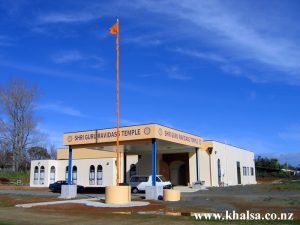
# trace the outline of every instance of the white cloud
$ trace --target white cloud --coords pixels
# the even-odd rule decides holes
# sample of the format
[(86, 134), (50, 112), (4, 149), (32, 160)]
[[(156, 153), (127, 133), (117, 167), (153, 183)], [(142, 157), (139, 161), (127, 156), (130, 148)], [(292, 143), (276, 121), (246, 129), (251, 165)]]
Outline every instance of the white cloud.
[[(124, 42), (147, 46), (160, 46), (164, 44), (171, 44), (175, 40), (181, 40), (181, 47), (176, 50), (183, 54), (203, 60), (210, 60), (218, 63), (221, 70), (232, 75), (245, 76), (255, 82), (282, 81), (291, 84), (300, 84), (300, 48), (295, 34), (299, 31), (297, 23), (293, 22), (293, 18), (274, 4), (270, 4), (267, 8), (262, 4), (256, 3), (254, 11), (251, 2), (208, 0), (210, 1), (186, 0), (172, 0), (150, 1), (142, 0), (130, 1), (125, 4), (121, 1), (116, 0), (108, 3), (90, 2), (82, 4), (75, 4), (65, 10), (40, 13), (37, 19), (37, 23), (43, 25), (56, 23), (69, 24), (81, 22), (87, 22), (103, 17), (117, 14), (126, 19), (126, 31), (129, 35), (124, 37)], [(149, 27), (142, 35), (133, 36), (132, 29)], [(197, 49), (191, 51), (191, 45)], [(130, 19), (134, 19), (134, 23), (130, 23)], [(136, 21), (137, 17), (144, 18)]]
[(64, 10), (58, 11), (54, 11), (41, 13), (37, 15), (36, 22), (38, 24), (66, 24), (83, 23), (102, 18), (105, 16), (110, 16), (118, 14), (118, 7), (114, 0), (109, 1), (109, 3), (96, 1), (81, 2), (77, 2), (74, 4), (69, 4), (70, 8)]
[(170, 79), (179, 80), (190, 80), (191, 78), (191, 77), (180, 71), (178, 66), (172, 66), (165, 69), (165, 70), (167, 74)]
[(225, 58), (218, 54), (210, 52), (203, 52), (195, 50), (191, 50), (177, 47), (174, 50), (170, 50), (176, 52), (189, 56), (201, 59), (203, 59), (217, 62), (226, 63), (227, 63), (227, 60)]
[(38, 18), (38, 23), (42, 24), (47, 23), (70, 23), (87, 22), (98, 18), (99, 16), (94, 15), (91, 13), (84, 12), (80, 13), (51, 13), (44, 15), (40, 15)]
[(230, 64), (223, 64), (225, 65), (221, 65), (221, 67), (220, 67), (223, 72), (234, 75), (241, 75), (242, 73), (241, 69), (237, 66)]
[(55, 103), (41, 104), (36, 106), (35, 109), (37, 110), (50, 111), (58, 113), (63, 114), (70, 116), (79, 117), (87, 117), (83, 113), (76, 109), (70, 106), (65, 105), (63, 102), (57, 102), (59, 103)]
[(124, 42), (127, 43), (131, 43), (136, 44), (142, 46), (157, 46), (162, 44), (162, 40), (160, 38), (156, 37), (153, 35), (137, 35), (129, 37), (131, 36), (124, 37)]
[[(124, 118), (126, 119), (120, 119), (120, 122), (121, 126), (127, 126), (134, 125), (143, 124), (135, 120), (128, 119)], [(113, 120), (115, 120), (114, 118)]]
[(77, 50), (70, 50), (68, 51), (61, 51), (55, 54), (51, 57), (54, 62), (60, 64), (70, 63), (77, 62), (81, 62), (82, 64), (83, 65), (88, 66), (93, 68), (97, 68), (102, 67), (104, 63), (104, 59), (101, 57), (94, 55), (87, 55)]
[(52, 57), (53, 61), (57, 63), (64, 63), (80, 61), (84, 59), (83, 55), (78, 51), (74, 50), (70, 51), (66, 51), (58, 53), (53, 56)]
[[(300, 48), (298, 44), (298, 39), (294, 39), (286, 34), (290, 31), (284, 26), (280, 26), (274, 22), (271, 24), (279, 29), (270, 29), (270, 25), (264, 21), (266, 18), (253, 15), (253, 12), (246, 7), (242, 7), (238, 4), (233, 7), (220, 1), (212, 1), (182, 0), (178, 1), (161, 1), (157, 2), (147, 1), (134, 1), (135, 6), (167, 17), (171, 17), (177, 21), (186, 22), (184, 26), (179, 28), (186, 29), (187, 37), (191, 37), (195, 40), (200, 40), (209, 44), (209, 45), (222, 50), (224, 56), (234, 62), (254, 62), (273, 70), (285, 73), (279, 75), (275, 73), (271, 76), (266, 77), (261, 73), (255, 76), (262, 76), (264, 80), (271, 81), (284, 81), (293, 84), (300, 84)], [(168, 29), (175, 28), (171, 24), (166, 24), (163, 29)], [(210, 58), (206, 55), (198, 54), (198, 58)], [(251, 16), (251, 23), (246, 18)], [(289, 26), (292, 24), (287, 24), (291, 30), (294, 26)], [(192, 52), (190, 54), (195, 56), (196, 54)], [(262, 11), (266, 9), (259, 9)]]
[[(84, 73), (69, 72), (62, 70), (58, 70), (48, 67), (44, 67), (30, 64), (26, 63), (22, 63), (14, 61), (14, 62), (7, 61), (3, 58), (0, 62), (0, 66), (5, 67), (12, 68), (15, 70), (19, 70), (23, 72), (30, 73), (30, 76), (45, 76), (74, 81), (82, 83), (87, 83), (90, 85), (98, 85), (102, 86), (115, 87), (115, 81), (113, 76), (101, 76), (101, 74), (96, 75), (92, 75), (88, 73), (82, 74)], [(122, 89), (124, 89), (144, 95), (161, 98), (161, 92), (154, 92), (144, 86), (139, 86), (133, 83), (123, 82), (122, 85)], [(167, 91), (169, 90), (164, 90), (165, 96), (176, 96), (179, 94), (173, 90)]]
[(60, 78), (79, 82), (90, 83), (95, 83), (101, 85), (112, 86), (114, 85), (114, 81), (112, 78), (111, 80), (100, 76), (96, 76), (89, 74), (85, 74), (70, 72), (68, 72), (60, 70), (56, 70), (52, 68), (39, 66), (34, 65), (26, 63), (27, 64), (16, 62), (17, 61), (11, 62), (4, 59), (0, 60), (0, 65), (6, 67), (12, 68), (16, 70), (20, 70), (24, 72), (29, 72), (32, 76), (37, 75), (42, 75), (52, 77), (56, 77)]

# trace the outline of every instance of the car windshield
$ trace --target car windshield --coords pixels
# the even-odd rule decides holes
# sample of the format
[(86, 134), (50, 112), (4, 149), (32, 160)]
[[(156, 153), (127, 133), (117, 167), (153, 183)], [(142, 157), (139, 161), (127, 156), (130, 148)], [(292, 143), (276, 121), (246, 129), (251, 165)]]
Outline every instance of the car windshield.
[(165, 177), (161, 175), (159, 176), (158, 176), (161, 180), (162, 182), (166, 182), (167, 181)]

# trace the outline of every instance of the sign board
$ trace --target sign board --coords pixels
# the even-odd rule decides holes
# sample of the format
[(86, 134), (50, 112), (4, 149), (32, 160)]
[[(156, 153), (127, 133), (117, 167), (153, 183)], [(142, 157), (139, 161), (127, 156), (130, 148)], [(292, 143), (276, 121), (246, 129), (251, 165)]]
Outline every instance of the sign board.
[[(120, 141), (133, 141), (138, 140), (151, 139), (155, 138), (176, 143), (200, 148), (201, 144), (204, 141), (201, 137), (184, 132), (171, 128), (156, 124), (147, 124), (145, 125), (138, 125), (134, 126), (120, 127), (119, 135), (120, 137)], [(103, 143), (111, 143), (116, 141), (116, 137), (117, 133), (116, 128), (111, 128), (107, 129), (103, 129), (87, 131), (64, 133), (64, 145), (81, 145)]]

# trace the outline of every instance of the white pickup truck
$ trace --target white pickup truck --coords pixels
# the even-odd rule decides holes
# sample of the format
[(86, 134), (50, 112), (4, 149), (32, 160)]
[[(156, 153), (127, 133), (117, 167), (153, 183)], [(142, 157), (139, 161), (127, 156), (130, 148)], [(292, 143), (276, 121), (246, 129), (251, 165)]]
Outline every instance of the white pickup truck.
[[(146, 186), (151, 186), (152, 184), (152, 176), (150, 175), (135, 175), (130, 178), (129, 184), (132, 188), (132, 193), (137, 193), (140, 191), (145, 191)], [(166, 180), (164, 176), (160, 175), (157, 175), (156, 178), (156, 186), (163, 186), (164, 189), (169, 189), (173, 186), (171, 182)]]

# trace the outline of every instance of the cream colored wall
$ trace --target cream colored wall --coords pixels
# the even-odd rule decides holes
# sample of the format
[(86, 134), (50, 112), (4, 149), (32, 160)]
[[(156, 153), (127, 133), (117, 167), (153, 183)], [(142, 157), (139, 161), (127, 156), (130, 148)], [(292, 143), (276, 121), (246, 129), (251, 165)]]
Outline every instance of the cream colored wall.
[[(115, 157), (116, 153), (114, 152), (105, 151), (101, 150), (96, 150), (85, 148), (73, 148), (72, 151), (72, 158), (75, 159), (84, 159), (103, 158), (110, 158)], [(69, 150), (66, 148), (59, 148), (57, 152), (57, 158), (58, 160), (63, 159), (68, 159)]]
[(205, 186), (211, 186), (210, 171), (209, 156), (208, 152), (203, 150), (199, 150), (199, 159), (200, 181), (204, 181), (205, 182)]
[[(31, 161), (30, 176), (30, 186), (33, 187), (48, 187), (50, 183), (50, 170), (53, 165), (57, 171), (57, 161), (55, 160), (33, 160)], [(44, 180), (44, 184), (40, 184), (40, 170), (41, 166), (43, 166), (45, 167)], [(38, 175), (38, 184), (34, 184), (34, 169), (37, 165), (38, 169), (39, 172)], [(55, 174), (55, 179), (57, 179), (57, 172)]]
[[(196, 153), (194, 153), (190, 152), (189, 155), (189, 183), (192, 184), (192, 183), (197, 181), (197, 177), (196, 160)], [(199, 154), (198, 157), (199, 159)], [(199, 150), (198, 151), (199, 153)], [(199, 161), (198, 162), (199, 164)]]
[(252, 166), (255, 171), (254, 158), (254, 153), (249, 151), (245, 150), (229, 145), (213, 141), (213, 152), (211, 156), (212, 183), (212, 186), (218, 186), (218, 177), (217, 160), (220, 159), (221, 169), (221, 182), (224, 182), (225, 185), (238, 185), (237, 176), (237, 169), (236, 162), (239, 161), (241, 166), (241, 184), (256, 184), (256, 178), (254, 172), (254, 176), (249, 175), (247, 176), (243, 176), (243, 166), (249, 167), (249, 171)]
[[(127, 177), (126, 178), (127, 184), (129, 180), (130, 179), (129, 174), (131, 164), (133, 164), (137, 165), (138, 163), (138, 155), (127, 155), (127, 159), (126, 170), (127, 171), (126, 174)], [(138, 173), (138, 167), (137, 169), (137, 175)]]
[[(77, 166), (77, 184), (80, 185), (94, 187), (103, 187), (115, 184), (116, 174), (114, 163), (115, 163), (115, 158), (104, 158), (100, 159), (84, 159), (76, 160), (76, 159), (72, 161), (72, 166)], [(48, 187), (50, 180), (50, 169), (53, 164), (56, 169), (55, 181), (62, 180), (66, 180), (65, 171), (68, 164), (68, 160), (33, 160), (31, 163), (31, 167), (30, 186), (35, 187)], [(36, 165), (45, 166), (45, 181), (44, 185), (34, 185), (33, 181), (34, 175), (34, 168)], [(97, 166), (102, 164), (103, 172), (103, 185), (97, 185)], [(89, 185), (89, 170), (91, 165), (95, 165), (95, 185)]]
[[(222, 181), (226, 185), (237, 185), (237, 180), (236, 161), (240, 161), (241, 167), (241, 178), (242, 184), (252, 184), (256, 183), (255, 175), (243, 176), (243, 166), (256, 168), (254, 166), (254, 153), (239, 148), (214, 141), (205, 141), (202, 148), (198, 151), (199, 173), (200, 179), (198, 180), (205, 181), (206, 186), (218, 186), (217, 163), (219, 157), (221, 161), (221, 167)], [(73, 151), (73, 165), (77, 166), (78, 173), (77, 176), (78, 178), (77, 183), (84, 186), (89, 186), (89, 166), (94, 165), (97, 171), (97, 165), (101, 164), (103, 167), (103, 186), (114, 185), (116, 177), (115, 156), (115, 152), (99, 151), (101, 150), (79, 149), (74, 148)], [(45, 187), (49, 186), (50, 178), (50, 170), (51, 166), (55, 166), (56, 169), (55, 180), (65, 180), (65, 170), (68, 163), (68, 149), (63, 149), (58, 151), (58, 158), (63, 160), (33, 160), (31, 163), (31, 167), (30, 186), (40, 187), (43, 186)], [(127, 183), (129, 179), (130, 164), (137, 164), (137, 174), (144, 175), (151, 175), (152, 167), (152, 159), (151, 152), (142, 152), (140, 160), (137, 155), (127, 155)], [(189, 153), (189, 178), (191, 184), (196, 181), (196, 153)], [(34, 167), (38, 165), (39, 169), (43, 165), (45, 168), (45, 183), (42, 185), (41, 184), (35, 185), (33, 181), (34, 177)], [(124, 167), (123, 153), (121, 154), (120, 169), (120, 174), (121, 182), (124, 182), (124, 175), (123, 171)], [(206, 150), (209, 147), (213, 147), (213, 153), (211, 156), (211, 168), (210, 165), (209, 155)], [(157, 156), (157, 171), (159, 171), (159, 162), (163, 155), (159, 154)]]

